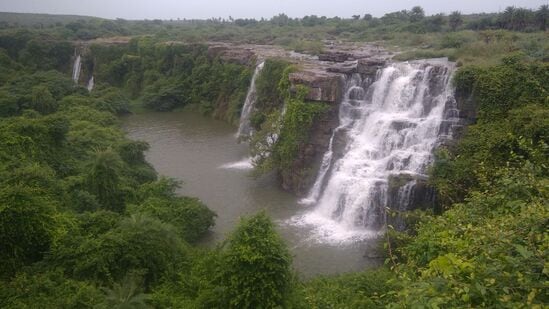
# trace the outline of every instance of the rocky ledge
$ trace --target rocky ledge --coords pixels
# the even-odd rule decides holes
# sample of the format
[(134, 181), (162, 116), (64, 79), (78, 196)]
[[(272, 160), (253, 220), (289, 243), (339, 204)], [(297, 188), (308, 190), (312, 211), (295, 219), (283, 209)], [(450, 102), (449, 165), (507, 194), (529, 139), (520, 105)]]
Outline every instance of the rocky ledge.
[(373, 75), (390, 59), (391, 54), (380, 47), (372, 44), (351, 44), (339, 42), (325, 42), (324, 52), (317, 56), (288, 51), (280, 47), (268, 45), (238, 45), (210, 42), (208, 54), (211, 57), (218, 57), (224, 61), (241, 64), (252, 65), (266, 59), (282, 59), (294, 64), (297, 70), (289, 75), (292, 92), (297, 90), (299, 86), (306, 86), (309, 90), (305, 99), (313, 105), (316, 101), (330, 104), (328, 111), (313, 124), (308, 139), (304, 144), (300, 145), (299, 152), (291, 170), (280, 174), (281, 182), (284, 189), (292, 192), (299, 196), (305, 195), (314, 181), (323, 155), (328, 150), (330, 138), (333, 132), (339, 126), (339, 105), (343, 92), (345, 77), (354, 73)]
[(306, 100), (333, 103), (338, 103), (341, 95), (342, 80), (345, 75), (354, 73), (367, 74), (373, 74), (386, 63), (392, 54), (374, 44), (355, 44), (327, 41), (324, 52), (317, 56), (299, 53), (286, 50), (281, 47), (270, 45), (255, 45), (251, 44), (237, 45), (227, 43), (209, 42), (208, 57), (218, 57), (224, 61), (246, 65), (250, 65), (262, 60), (272, 58), (283, 59), (295, 64), (298, 70), (290, 75), (291, 86), (294, 91), (300, 84), (310, 89)]

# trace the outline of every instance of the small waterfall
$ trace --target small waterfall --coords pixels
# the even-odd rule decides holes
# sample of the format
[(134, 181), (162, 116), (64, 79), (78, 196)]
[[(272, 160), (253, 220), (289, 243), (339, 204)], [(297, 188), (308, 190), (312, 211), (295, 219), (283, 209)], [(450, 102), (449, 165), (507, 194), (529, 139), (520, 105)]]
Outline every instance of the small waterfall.
[(75, 59), (73, 66), (72, 79), (77, 85), (78, 83), (80, 78), (81, 68), (82, 63), (81, 62), (81, 56), (82, 55), (78, 54)]
[(258, 77), (260, 73), (264, 66), (264, 62), (260, 62), (257, 66), (252, 77), (251, 83), (242, 109), (238, 131), (236, 136), (240, 139), (245, 139), (250, 137), (252, 133), (253, 129), (251, 126), (250, 119), (252, 112), (253, 112), (257, 97), (257, 93), (255, 84)]
[(95, 85), (94, 76), (92, 75), (88, 82), (87, 87), (87, 89), (90, 93), (93, 90)]
[[(341, 242), (378, 234), (383, 228), (386, 206), (405, 210), (409, 205), (417, 179), (424, 179), (426, 170), (432, 162), (432, 152), (444, 138), (451, 137), (451, 126), (457, 121), (453, 116), (456, 109), (450, 79), (455, 66), (446, 60), (437, 59), (428, 61), (391, 64), (378, 72), (374, 82), (358, 74), (347, 76), (344, 97), (340, 107), (340, 124), (331, 137), (329, 150), (324, 155), (317, 178), (309, 194), (301, 203), (316, 205), (309, 213), (293, 219), (294, 223), (313, 226), (318, 236), (325, 240)], [(401, 179), (398, 197), (388, 197), (390, 178)], [(399, 205), (387, 205), (390, 199)]]

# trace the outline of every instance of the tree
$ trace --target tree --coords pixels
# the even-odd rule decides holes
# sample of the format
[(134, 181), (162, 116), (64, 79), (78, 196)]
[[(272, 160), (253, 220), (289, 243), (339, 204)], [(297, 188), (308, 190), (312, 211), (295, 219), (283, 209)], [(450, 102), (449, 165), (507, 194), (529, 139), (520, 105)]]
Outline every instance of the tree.
[(361, 16), (359, 15), (352, 15), (353, 20), (359, 20)]
[(31, 99), (32, 97), (32, 103), (31, 107), (42, 114), (47, 114), (51, 113), (55, 111), (57, 107), (57, 103), (53, 97), (51, 93), (46, 87), (42, 86), (36, 86), (32, 88)]
[(450, 14), (449, 18), (448, 23), (452, 31), (456, 31), (463, 23), (463, 19), (461, 13), (458, 11), (454, 11)]
[(285, 26), (289, 24), (290, 20), (290, 19), (287, 15), (282, 13), (276, 16), (273, 16), (270, 21), (271, 21), (272, 24), (279, 26)]
[(56, 202), (46, 195), (42, 190), (17, 185), (1, 188), (0, 193), (0, 276), (11, 276), (22, 266), (41, 260), (44, 254), (59, 235), (62, 230), (61, 218), (56, 209)]
[(540, 30), (545, 31), (549, 22), (549, 5), (542, 5), (538, 10), (536, 13), (536, 20), (538, 27), (539, 25)]
[(184, 197), (176, 196), (175, 191), (179, 184), (173, 180), (162, 177), (159, 181), (148, 183), (143, 185), (138, 192), (139, 197), (145, 200), (140, 205), (129, 209), (133, 213), (137, 213), (146, 214), (162, 221), (173, 225), (178, 231), (181, 237), (189, 242), (195, 242), (208, 231), (209, 228), (214, 225), (215, 213), (208, 208), (198, 198)]
[(228, 308), (274, 308), (278, 306), (282, 306), (290, 287), (291, 274), (290, 270), (291, 258), (287, 248), (280, 237), (275, 231), (272, 221), (262, 212), (250, 218), (242, 220), (237, 228), (229, 238), (229, 245), (224, 255), (220, 273), (221, 281), (225, 289), (223, 293), (227, 298)]
[(123, 309), (131, 309), (129, 308), (141, 309), (152, 308), (145, 303), (149, 298), (148, 294), (141, 293), (139, 281), (135, 276), (127, 275), (121, 284), (115, 283), (112, 288), (104, 288), (105, 298), (104, 302), (96, 308)]
[[(155, 219), (140, 214), (134, 215), (121, 221), (112, 229), (105, 231), (110, 225), (109, 220), (114, 219), (106, 212), (101, 217), (91, 218), (76, 228), (69, 233), (52, 249), (48, 259), (48, 264), (62, 267), (79, 279), (94, 280), (103, 284), (111, 284), (123, 279), (129, 274), (138, 274), (143, 277), (144, 288), (148, 288), (159, 281), (164, 274), (174, 272), (177, 264), (183, 270), (188, 260), (187, 246), (178, 235), (174, 227)], [(90, 227), (94, 222), (99, 222), (103, 228)]]
[(373, 18), (374, 17), (370, 14), (366, 14), (363, 16), (363, 20), (367, 21), (371, 21)]
[(503, 13), (501, 13), (498, 19), (499, 25), (501, 27), (509, 30), (522, 31), (526, 29), (530, 23), (533, 14), (530, 10), (522, 8), (517, 8), (512, 6), (508, 6)]
[(31, 271), (25, 272), (20, 272), (9, 282), (3, 282), (0, 291), (0, 307), (13, 309), (18, 308), (92, 308), (101, 302), (103, 296), (98, 288), (93, 283), (74, 280), (66, 276), (62, 269), (55, 269), (37, 273), (36, 268)]
[(413, 7), (410, 13), (410, 21), (413, 22), (418, 22), (424, 19), (425, 15), (424, 9), (420, 6), (417, 6)]
[(530, 23), (531, 25), (532, 15), (532, 11), (529, 10), (524, 8), (517, 8), (513, 17), (513, 30), (523, 31), (527, 29)]
[(437, 32), (441, 31), (442, 28), (445, 23), (445, 18), (444, 14), (440, 13), (435, 15), (434, 15), (424, 20), (423, 24), (424, 24), (427, 31), (432, 32)]
[(106, 209), (118, 212), (122, 212), (124, 209), (124, 203), (123, 196), (120, 191), (120, 179), (119, 172), (122, 167), (122, 162), (119, 156), (111, 149), (106, 149), (108, 150), (96, 151), (95, 156), (91, 163), (87, 172), (86, 179), (87, 190), (96, 196), (100, 204)]

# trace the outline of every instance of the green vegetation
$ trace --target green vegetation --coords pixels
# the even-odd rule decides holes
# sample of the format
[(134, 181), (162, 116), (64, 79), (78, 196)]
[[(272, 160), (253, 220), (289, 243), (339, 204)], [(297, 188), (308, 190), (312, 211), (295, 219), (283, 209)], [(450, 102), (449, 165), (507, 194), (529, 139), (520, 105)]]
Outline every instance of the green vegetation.
[(299, 149), (307, 142), (313, 124), (328, 108), (327, 104), (320, 103), (306, 102), (305, 98), (309, 90), (306, 86), (298, 86), (298, 88), (291, 91), (288, 76), (296, 68), (283, 61), (269, 60), (265, 63), (265, 67), (256, 82), (257, 92), (256, 110), (251, 118), (252, 124), (257, 131), (251, 142), (251, 151), (255, 159), (255, 170), (258, 175), (274, 170), (280, 173), (291, 170), (299, 154)]
[[(281, 128), (278, 141), (274, 144), (269, 161), (272, 166), (279, 170), (286, 171), (290, 170), (299, 153), (299, 149), (308, 139), (313, 121), (328, 109), (327, 104), (311, 103), (304, 102), (304, 92), (296, 98), (288, 100), (286, 104), (286, 111), (281, 124)], [(303, 90), (308, 91), (308, 89)]]
[[(547, 290), (549, 237), (547, 233), (549, 98), (547, 5), (534, 12), (510, 7), (501, 14), (426, 16), (420, 7), (375, 18), (368, 14), (347, 19), (309, 16), (296, 20), (281, 14), (269, 20), (134, 21), (0, 14), (0, 139), (0, 308), (273, 308), (544, 308), (549, 302)], [(138, 104), (161, 112), (188, 106), (235, 124), (250, 81), (251, 68), (210, 57), (201, 41), (224, 40), (279, 44), (314, 53), (322, 52), (322, 38), (374, 42), (403, 51), (396, 59), (449, 56), (462, 64), (454, 79), (458, 96), (478, 105), (478, 122), (468, 127), (460, 141), (439, 151), (429, 179), (437, 191), (441, 213), (421, 212), (405, 233), (388, 229), (386, 266), (370, 271), (299, 282), (291, 270), (291, 255), (268, 217), (262, 213), (243, 219), (226, 241), (213, 249), (200, 248), (196, 245), (214, 223), (215, 214), (196, 198), (177, 196), (178, 181), (158, 177), (144, 157), (148, 144), (128, 140), (118, 126), (117, 118)], [(287, 76), (294, 68), (281, 60), (269, 60), (257, 81), (258, 103), (251, 122), (258, 132), (251, 141), (259, 172), (291, 170), (315, 120), (327, 110), (325, 104), (305, 102), (306, 89), (290, 89)], [(92, 94), (69, 79), (74, 52), (73, 39), (101, 39), (86, 46), (83, 67), (83, 75), (95, 74), (98, 83)], [(114, 36), (131, 36), (124, 45), (107, 42)]]
[[(86, 90), (74, 85), (67, 75), (53, 70), (59, 67), (52, 54), (43, 54), (33, 61), (42, 63), (44, 67), (38, 67), (24, 58), (10, 58), (16, 73), (6, 79), (0, 87), (1, 98), (0, 131), (0, 218), (1, 276), (0, 306), (4, 308), (34, 307), (39, 304), (49, 308), (61, 307), (90, 308), (104, 303), (109, 308), (113, 306), (113, 295), (118, 295), (126, 277), (131, 276), (137, 285), (136, 291), (149, 292), (168, 274), (187, 266), (191, 262), (190, 242), (194, 242), (213, 225), (215, 214), (197, 199), (175, 196), (177, 183), (167, 179), (158, 180), (155, 172), (145, 160), (143, 153), (148, 147), (145, 143), (129, 141), (118, 127), (115, 115), (125, 110), (126, 97), (120, 89), (105, 87), (90, 95)], [(40, 61), (51, 56), (53, 61)]]
[(261, 213), (251, 218), (242, 221), (229, 240), (229, 246), (222, 255), (222, 262), (225, 267), (220, 270), (220, 279), (224, 288), (223, 295), (227, 300), (229, 308), (273, 308), (284, 304), (289, 292), (291, 276), (290, 268), (291, 262), (290, 254), (282, 240), (275, 232), (273, 223), (265, 214)]
[(44, 38), (48, 37), (65, 40), (87, 40), (99, 38), (123, 36), (127, 37), (151, 35), (164, 41), (175, 41), (191, 43), (217, 41), (282, 45), (290, 49), (317, 54), (322, 52), (324, 48), (323, 40), (358, 42), (375, 42), (395, 51), (404, 52), (399, 58), (404, 59), (447, 56), (465, 63), (483, 63), (496, 64), (506, 53), (520, 50), (542, 59), (547, 57), (549, 48), (545, 31), (549, 24), (549, 8), (545, 4), (535, 11), (516, 7), (507, 7), (502, 13), (464, 15), (456, 11), (447, 16), (442, 13), (427, 17), (421, 7), (388, 13), (378, 18), (360, 11), (350, 18), (340, 17), (329, 17), (312, 15), (301, 18), (291, 18), (282, 13), (269, 19), (256, 20), (252, 19), (168, 20), (129, 21), (120, 19), (114, 20), (97, 19), (83, 17), (75, 20), (73, 16), (48, 16), (46, 21), (43, 16), (0, 13), (0, 29), (4, 28), (9, 32), (18, 32), (30, 26)]
[(97, 80), (103, 83), (123, 89), (124, 93), (148, 108), (160, 111), (167, 111), (189, 105), (193, 105), (203, 113), (234, 123), (238, 122), (240, 112), (247, 90), (251, 76), (251, 70), (244, 66), (220, 61), (207, 56), (207, 46), (201, 45), (170, 44), (150, 37), (143, 37), (138, 39), (134, 39), (126, 46), (108, 46), (96, 44), (91, 46), (91, 55), (95, 60), (95, 72)]
[(386, 246), (390, 246), (385, 267), (379, 270), (330, 278), (321, 278), (305, 283), (301, 292), (309, 307), (322, 308), (458, 308), (475, 307), (498, 308), (543, 308), (549, 301), (547, 297), (547, 260), (549, 237), (546, 230), (548, 214), (548, 141), (549, 137), (547, 64), (532, 61), (525, 57), (515, 56), (506, 59), (499, 65), (490, 68), (466, 67), (459, 71), (455, 80), (459, 92), (465, 89), (479, 105), (478, 123), (469, 127), (461, 140), (455, 146), (440, 151), (432, 171), (431, 181), (435, 187), (444, 210), (439, 216), (427, 213), (415, 217), (415, 221), (405, 233), (390, 230)]

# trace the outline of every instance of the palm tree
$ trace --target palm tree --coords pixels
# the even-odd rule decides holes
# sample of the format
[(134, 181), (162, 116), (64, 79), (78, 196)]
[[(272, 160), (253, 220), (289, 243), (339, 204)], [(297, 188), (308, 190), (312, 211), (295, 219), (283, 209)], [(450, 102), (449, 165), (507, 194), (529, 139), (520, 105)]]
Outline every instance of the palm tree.
[(540, 30), (545, 31), (547, 30), (547, 26), (549, 22), (549, 5), (542, 5), (540, 7), (536, 13), (536, 21), (540, 29)]
[(145, 309), (152, 308), (145, 302), (149, 299), (149, 295), (142, 293), (138, 284), (139, 280), (135, 276), (127, 275), (121, 284), (115, 283), (111, 289), (107, 288), (102, 289), (105, 294), (105, 301), (96, 308), (98, 309), (102, 308), (123, 309)]
[(508, 6), (503, 13), (501, 13), (498, 19), (499, 25), (501, 28), (508, 29), (512, 29), (513, 19), (515, 12), (516, 8), (513, 6)]
[(119, 172), (122, 164), (122, 162), (118, 154), (110, 148), (105, 150), (96, 150), (94, 157), (88, 167), (86, 179), (87, 190), (96, 196), (99, 202), (106, 208), (113, 211), (120, 212), (124, 210), (124, 202), (119, 188), (120, 178)]

